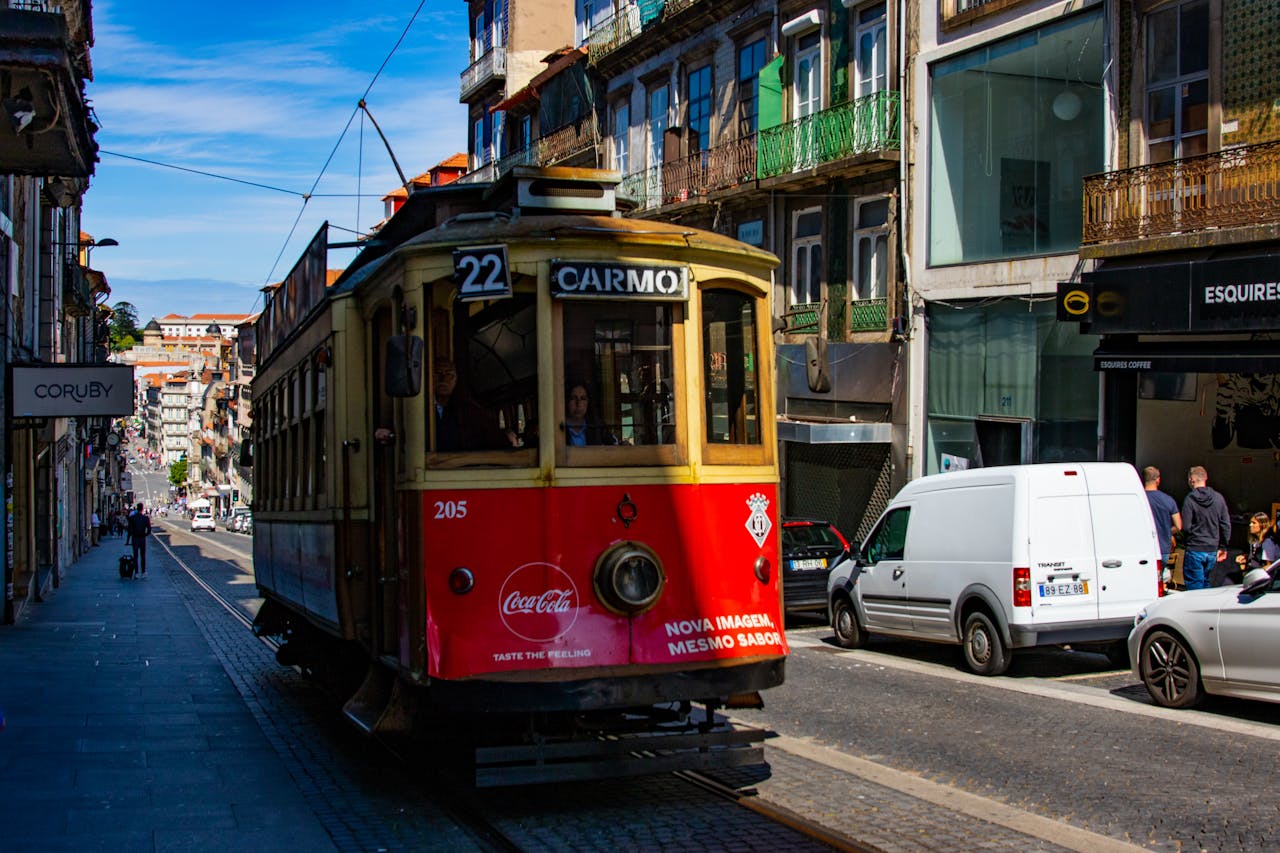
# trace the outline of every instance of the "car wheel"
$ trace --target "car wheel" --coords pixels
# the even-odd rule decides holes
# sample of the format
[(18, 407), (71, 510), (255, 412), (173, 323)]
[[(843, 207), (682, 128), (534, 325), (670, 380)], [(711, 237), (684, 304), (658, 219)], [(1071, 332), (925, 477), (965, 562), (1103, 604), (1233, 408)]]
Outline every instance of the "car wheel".
[(834, 601), (832, 609), (832, 624), (837, 644), (845, 649), (856, 649), (865, 646), (867, 638), (865, 632), (858, 622), (855, 609), (851, 601), (843, 597), (839, 597)]
[(1140, 649), (1141, 661), (1140, 672), (1144, 685), (1154, 701), (1161, 706), (1172, 708), (1185, 708), (1196, 704), (1202, 697), (1198, 665), (1191, 651), (1178, 636), (1162, 630), (1153, 630), (1142, 642)]
[(974, 611), (965, 621), (963, 640), (963, 647), (966, 664), (976, 674), (987, 676), (1001, 675), (1007, 670), (1011, 661), (1011, 657), (993, 621), (984, 611)]

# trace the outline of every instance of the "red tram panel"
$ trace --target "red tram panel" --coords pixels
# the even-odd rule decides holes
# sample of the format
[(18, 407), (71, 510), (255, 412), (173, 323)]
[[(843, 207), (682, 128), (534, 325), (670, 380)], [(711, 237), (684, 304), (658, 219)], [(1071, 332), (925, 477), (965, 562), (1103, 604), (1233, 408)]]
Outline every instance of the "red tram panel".
[[(777, 506), (775, 484), (727, 484), (574, 486), (539, 490), (453, 490), (424, 492), (422, 534), (424, 538), (429, 674), (437, 678), (458, 679), (500, 672), (582, 667), (691, 664), (788, 653), (779, 617), (778, 532), (768, 512)], [(633, 616), (611, 613), (594, 602), (593, 575), (598, 557), (612, 545), (626, 540), (645, 544), (660, 558), (665, 588), (651, 609)], [(462, 566), (475, 575), (475, 588), (462, 596), (449, 590), (449, 573)], [(627, 497), (637, 512), (629, 527), (619, 518), (617, 509)], [(762, 583), (754, 574), (758, 558), (768, 560), (768, 578)]]

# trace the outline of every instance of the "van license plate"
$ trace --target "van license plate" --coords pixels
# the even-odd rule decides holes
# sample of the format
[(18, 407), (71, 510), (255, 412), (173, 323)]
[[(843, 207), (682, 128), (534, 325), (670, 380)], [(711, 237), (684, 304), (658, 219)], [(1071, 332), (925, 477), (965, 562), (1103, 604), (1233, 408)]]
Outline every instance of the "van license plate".
[(791, 560), (791, 568), (794, 570), (802, 570), (821, 569), (826, 568), (827, 562), (825, 558), (814, 558), (810, 559)]
[(1086, 580), (1080, 582), (1044, 583), (1039, 585), (1041, 598), (1083, 595), (1088, 595), (1088, 585)]

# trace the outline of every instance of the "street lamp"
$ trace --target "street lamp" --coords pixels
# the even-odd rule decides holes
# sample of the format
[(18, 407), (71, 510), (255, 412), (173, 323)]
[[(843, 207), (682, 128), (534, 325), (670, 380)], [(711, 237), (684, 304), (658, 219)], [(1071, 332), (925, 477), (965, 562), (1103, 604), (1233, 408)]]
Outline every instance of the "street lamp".
[(107, 237), (91, 243), (85, 243), (79, 244), (85, 249), (85, 266), (90, 267), (91, 253), (94, 248), (118, 246), (119, 242), (116, 239)]

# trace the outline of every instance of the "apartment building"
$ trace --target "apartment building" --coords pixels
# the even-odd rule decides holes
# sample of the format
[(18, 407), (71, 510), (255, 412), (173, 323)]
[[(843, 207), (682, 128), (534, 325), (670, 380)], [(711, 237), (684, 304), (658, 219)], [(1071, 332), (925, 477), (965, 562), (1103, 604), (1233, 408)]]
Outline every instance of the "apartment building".
[[(1083, 182), (1082, 275), (1058, 288), (1058, 316), (1092, 346), (1092, 366), (1101, 380), (1103, 457), (1159, 466), (1176, 496), (1190, 465), (1203, 465), (1240, 520), (1258, 510), (1277, 516), (1280, 473), (1280, 167), (1280, 6), (1239, 0), (1173, 0), (1164, 3), (1114, 2), (1106, 34), (1113, 46), (1104, 80), (1115, 118), (1106, 168)], [(1237, 523), (1240, 542), (1248, 524)]]
[(1097, 340), (1057, 322), (1054, 304), (1058, 285), (1078, 274), (1084, 178), (1104, 170), (1112, 127), (1104, 78), (1109, 28), (1101, 2), (982, 2), (978, 0), (945, 0), (919, 6), (918, 47), (909, 68), (913, 100), (910, 168), (905, 172), (910, 218), (912, 308), (908, 333), (910, 341), (912, 476), (966, 467), (1098, 459), (1099, 382), (1090, 359)]
[(480, 181), (491, 180), (496, 174), (497, 162), (511, 151), (528, 146), (518, 144), (520, 139), (528, 140), (529, 126), (508, 129), (506, 111), (494, 108), (524, 86), (543, 69), (542, 60), (552, 51), (570, 44), (573, 39), (573, 0), (468, 0), (471, 64), (461, 73), (459, 101), (468, 106), (468, 143), (469, 173), (464, 180)]

